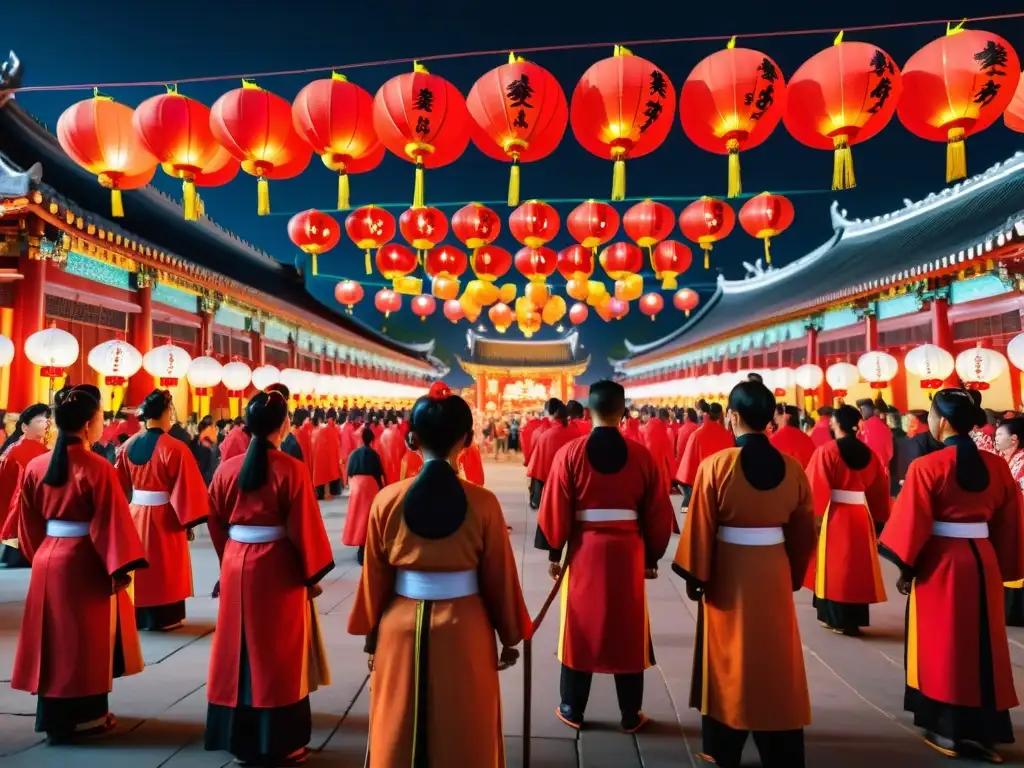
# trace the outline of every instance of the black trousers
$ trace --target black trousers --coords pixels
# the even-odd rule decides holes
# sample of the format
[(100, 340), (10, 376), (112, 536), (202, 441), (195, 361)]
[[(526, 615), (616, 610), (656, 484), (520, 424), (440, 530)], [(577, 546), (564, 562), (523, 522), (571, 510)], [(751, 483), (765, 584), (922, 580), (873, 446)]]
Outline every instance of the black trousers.
[[(754, 731), (752, 735), (760, 756), (762, 768), (805, 768), (804, 737), (803, 729), (786, 731)], [(719, 768), (740, 768), (743, 749), (750, 732), (743, 730), (736, 730), (708, 716), (702, 716), (702, 728), (703, 752), (714, 759)]]
[(342, 483), (340, 479), (338, 479), (330, 482), (329, 486), (322, 485), (316, 487), (317, 500), (323, 500), (325, 497), (325, 489), (329, 489), (331, 496), (336, 497), (341, 495), (342, 489)]
[[(562, 703), (569, 706), (576, 717), (583, 717), (590, 695), (593, 673), (570, 669), (563, 664), (561, 668), (560, 691)], [(634, 716), (642, 709), (644, 686), (644, 672), (614, 674), (616, 690), (620, 711), (623, 717)]]
[(544, 482), (542, 481), (530, 478), (529, 501), (531, 509), (535, 510), (539, 509), (543, 492)]

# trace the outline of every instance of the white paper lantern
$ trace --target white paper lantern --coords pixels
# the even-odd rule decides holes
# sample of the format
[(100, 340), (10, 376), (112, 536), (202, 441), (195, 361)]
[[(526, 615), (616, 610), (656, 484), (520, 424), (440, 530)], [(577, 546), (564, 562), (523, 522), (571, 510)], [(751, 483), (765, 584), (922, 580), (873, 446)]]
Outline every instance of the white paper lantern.
[(962, 351), (955, 359), (955, 369), (957, 373), (969, 389), (984, 390), (989, 388), (990, 383), (1008, 370), (1008, 362), (1002, 354), (996, 351), (979, 347)]
[(41, 375), (51, 379), (63, 376), (68, 368), (72, 366), (79, 358), (79, 345), (77, 339), (71, 334), (55, 327), (51, 327), (35, 333), (28, 337), (25, 342), (24, 349), (25, 355), (33, 364), (41, 367)]
[(765, 378), (765, 383), (769, 388), (773, 389), (776, 397), (784, 397), (788, 391), (794, 387), (796, 382), (795, 371), (787, 366), (773, 371), (768, 372)]
[(300, 387), (299, 391), (306, 396), (306, 400), (311, 402), (316, 389), (318, 378), (318, 374), (310, 371), (301, 371), (300, 383)]
[(143, 357), (141, 353), (133, 346), (124, 341), (114, 339), (102, 343), (92, 348), (87, 357), (87, 362), (90, 367), (104, 377), (104, 383), (113, 386), (120, 386), (125, 384), (127, 380), (141, 369)]
[(895, 357), (882, 351), (869, 351), (858, 358), (857, 369), (860, 377), (869, 382), (873, 389), (883, 389), (898, 374), (899, 364)]
[(186, 376), (194, 396), (206, 396), (210, 394), (209, 390), (221, 383), (223, 370), (221, 364), (214, 357), (202, 356), (192, 360), (187, 369)]
[(339, 398), (344, 396), (345, 379), (343, 376), (335, 375), (330, 377), (330, 394), (334, 397)]
[(955, 368), (955, 362), (952, 354), (937, 345), (929, 344), (924, 344), (910, 350), (905, 356), (904, 365), (907, 371), (919, 377), (921, 388), (934, 390), (940, 387), (945, 379), (951, 376)]
[(825, 377), (835, 396), (840, 398), (845, 397), (849, 389), (859, 381), (859, 372), (856, 366), (848, 363), (837, 363), (828, 367), (825, 373)]
[(247, 389), (251, 382), (253, 377), (253, 372), (246, 363), (239, 361), (233, 361), (223, 366), (222, 373), (222, 381), (228, 392), (229, 397), (240, 397), (243, 392)]
[(815, 364), (803, 364), (795, 369), (794, 374), (795, 383), (804, 390), (814, 390), (820, 387), (824, 379), (824, 372), (821, 367)]
[(15, 353), (15, 348), (13, 342), (6, 336), (0, 335), (0, 368), (9, 366), (13, 360)]
[(166, 344), (154, 348), (143, 356), (143, 368), (158, 381), (159, 386), (176, 386), (181, 378), (185, 376), (192, 361), (190, 355), (182, 348), (170, 344)]
[(327, 397), (331, 395), (332, 381), (333, 376), (325, 374), (321, 374), (316, 376), (314, 384), (313, 393), (318, 397)]
[(280, 373), (280, 383), (287, 387), (292, 398), (296, 400), (300, 399), (301, 388), (303, 381), (303, 371), (292, 368), (285, 368)]
[(281, 382), (281, 371), (273, 365), (264, 365), (258, 367), (252, 371), (251, 378), (252, 385), (257, 389), (262, 391), (273, 385)]
[[(1013, 338), (1009, 343), (1007, 347), (1007, 356), (1012, 364), (1019, 370), (1024, 370), (1024, 332)], [(0, 357), (0, 365), (5, 365), (2, 361), (2, 357)]]

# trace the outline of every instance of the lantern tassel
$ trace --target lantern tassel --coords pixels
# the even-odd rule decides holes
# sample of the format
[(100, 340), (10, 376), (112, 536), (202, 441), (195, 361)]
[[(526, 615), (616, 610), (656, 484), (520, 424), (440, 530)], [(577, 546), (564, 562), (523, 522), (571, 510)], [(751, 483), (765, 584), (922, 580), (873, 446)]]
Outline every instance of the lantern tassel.
[(507, 202), (509, 207), (515, 207), (519, 205), (520, 199), (520, 169), (518, 153), (514, 153), (510, 173)]
[(948, 133), (947, 148), (946, 181), (948, 183), (965, 178), (967, 174), (966, 158), (965, 131), (963, 127), (951, 128)]
[(124, 213), (122, 195), (121, 190), (115, 187), (111, 189), (111, 209), (112, 217), (117, 218), (124, 218)]
[(195, 184), (193, 179), (185, 177), (182, 184), (184, 215), (185, 220), (190, 221), (194, 221), (198, 219), (197, 208), (197, 197)]
[(843, 190), (855, 188), (856, 183), (853, 165), (852, 153), (847, 136), (835, 136), (834, 140), (834, 161), (832, 190)]
[(613, 172), (613, 177), (611, 197), (611, 201), (621, 201), (625, 199), (626, 185), (626, 167), (624, 158), (620, 157), (614, 161)]
[(706, 270), (710, 268), (710, 258), (711, 244), (703, 244), (704, 256), (704, 267)]
[(312, 255), (312, 275), (317, 277), (318, 273), (318, 254), (314, 253)]
[(740, 150), (738, 139), (728, 139), (726, 146), (728, 151), (728, 181), (727, 198), (733, 198), (738, 197), (742, 192), (739, 149)]
[(678, 285), (676, 276), (667, 273), (663, 273), (662, 284), (661, 286), (663, 290), (673, 290), (677, 289)]
[(770, 237), (764, 237), (764, 244), (765, 258), (766, 264), (771, 264), (770, 241)]
[(338, 210), (348, 210), (350, 207), (350, 186), (349, 177), (346, 171), (342, 170), (339, 174), (338, 181), (338, 195), (337, 206)]
[(412, 204), (412, 208), (422, 208), (425, 204), (425, 170), (422, 163), (422, 158), (417, 158), (415, 173), (414, 192)]
[(367, 275), (372, 275), (371, 257), (371, 253), (370, 249), (366, 249), (365, 254), (365, 269)]
[(270, 205), (269, 184), (267, 179), (260, 177), (258, 180), (258, 215), (265, 216), (270, 214)]

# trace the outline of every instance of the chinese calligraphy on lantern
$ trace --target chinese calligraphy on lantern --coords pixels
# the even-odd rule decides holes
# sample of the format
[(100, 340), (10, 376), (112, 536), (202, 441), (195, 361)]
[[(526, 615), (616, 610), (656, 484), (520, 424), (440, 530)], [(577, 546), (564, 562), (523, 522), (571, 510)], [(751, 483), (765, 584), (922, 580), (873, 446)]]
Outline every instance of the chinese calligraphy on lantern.
[(892, 91), (892, 77), (895, 73), (895, 67), (891, 59), (881, 50), (876, 50), (870, 62), (871, 71), (878, 80), (868, 95), (870, 99), (874, 99), (874, 103), (867, 109), (868, 113), (877, 113), (883, 108)]
[(1003, 85), (995, 80), (1005, 77), (1008, 60), (1008, 54), (1005, 46), (990, 39), (984, 47), (973, 56), (974, 60), (978, 62), (979, 68), (988, 78), (979, 88), (974, 95), (973, 101), (981, 108), (985, 107), (996, 98)]
[(667, 95), (667, 82), (664, 73), (656, 69), (651, 72), (648, 96), (652, 97), (646, 102), (643, 115), (647, 120), (638, 128), (642, 134), (659, 119), (663, 111), (662, 101)]
[(528, 75), (524, 72), (520, 74), (520, 77), (510, 82), (506, 88), (506, 93), (509, 103), (509, 108), (518, 110), (512, 124), (519, 128), (529, 128), (526, 110), (531, 110), (535, 107), (529, 100), (534, 94), (534, 88), (530, 84)]
[(766, 57), (757, 68), (759, 75), (758, 82), (764, 84), (759, 91), (757, 85), (744, 96), (744, 105), (753, 106), (754, 110), (750, 115), (750, 120), (759, 120), (774, 103), (775, 99), (775, 81), (779, 79), (779, 74), (774, 63)]
[[(428, 88), (422, 88), (417, 92), (413, 106), (415, 111), (431, 113), (434, 102), (434, 93)], [(414, 130), (418, 135), (426, 137), (431, 130), (429, 117), (422, 115), (418, 115)]]

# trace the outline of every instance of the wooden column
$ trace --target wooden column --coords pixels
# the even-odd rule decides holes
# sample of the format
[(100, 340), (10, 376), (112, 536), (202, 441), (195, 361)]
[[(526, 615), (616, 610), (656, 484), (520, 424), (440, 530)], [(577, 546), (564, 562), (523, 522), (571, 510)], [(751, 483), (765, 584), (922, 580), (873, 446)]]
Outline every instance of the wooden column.
[(7, 408), (16, 414), (37, 400), (37, 388), (38, 368), (29, 361), (24, 353), (24, 343), (29, 336), (43, 329), (45, 317), (45, 286), (47, 262), (37, 252), (20, 259), (20, 269), (23, 279), (14, 283), (13, 339), (15, 355), (11, 365), (9, 394)]
[[(820, 327), (813, 323), (806, 326), (807, 330), (807, 363), (818, 365), (823, 371), (826, 367), (825, 361), (821, 359), (819, 340)], [(833, 397), (831, 389), (824, 377), (818, 389), (810, 393), (815, 400), (815, 409), (826, 405), (831, 406)]]
[[(135, 276), (137, 289), (135, 298), (141, 311), (132, 315), (129, 321), (129, 341), (143, 356), (153, 348), (152, 303), (152, 290), (153, 278), (148, 272), (140, 271)], [(141, 403), (154, 387), (154, 380), (143, 368), (130, 379), (125, 395), (124, 406), (135, 406)]]
[[(955, 357), (956, 353), (954, 348), (952, 328), (948, 318), (949, 294), (949, 287), (936, 290), (932, 293), (929, 311), (931, 321), (932, 343), (948, 352)], [(958, 385), (958, 377), (954, 371), (943, 383), (943, 387), (954, 387)]]
[(878, 329), (877, 316), (873, 308), (865, 309), (862, 314), (864, 322), (864, 326), (866, 351), (874, 351), (878, 350)]

